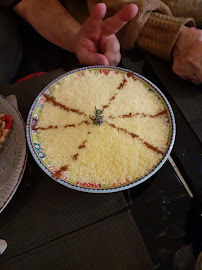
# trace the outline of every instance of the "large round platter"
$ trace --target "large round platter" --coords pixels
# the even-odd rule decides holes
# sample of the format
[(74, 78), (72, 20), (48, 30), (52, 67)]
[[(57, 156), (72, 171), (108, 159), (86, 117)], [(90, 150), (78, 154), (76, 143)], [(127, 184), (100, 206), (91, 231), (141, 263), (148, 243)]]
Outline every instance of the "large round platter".
[(63, 75), (56, 79), (52, 82), (38, 95), (33, 104), (30, 110), (27, 121), (26, 130), (28, 144), (31, 152), (36, 161), (41, 168), (46, 174), (55, 180), (59, 183), (67, 187), (81, 191), (87, 192), (98, 193), (106, 193), (115, 192), (127, 189), (135, 186), (147, 180), (153, 175), (160, 169), (167, 159), (172, 149), (174, 143), (175, 135), (175, 121), (173, 112), (171, 107), (169, 103), (164, 95), (155, 85), (145, 78), (137, 73), (133, 73), (133, 78), (140, 81), (148, 87), (150, 91), (154, 91), (163, 105), (166, 111), (168, 120), (169, 128), (169, 136), (166, 151), (159, 163), (146, 175), (139, 179), (135, 179), (131, 182), (123, 185), (114, 186), (99, 185), (95, 185), (89, 182), (78, 182), (73, 179), (66, 179), (55, 177), (55, 171), (54, 167), (50, 163), (46, 156), (41, 149), (39, 140), (38, 135), (36, 131), (33, 127), (37, 125), (38, 120), (42, 111), (44, 102), (47, 102), (43, 95), (45, 94), (49, 95), (56, 84), (60, 84), (59, 81), (68, 76), (80, 76), (84, 70), (88, 70), (95, 73), (103, 73), (107, 76), (108, 72), (113, 70), (116, 75), (118, 73), (125, 74), (132, 71), (124, 69), (115, 67), (97, 66), (93, 66), (95, 67), (90, 67), (78, 69), (67, 73)]

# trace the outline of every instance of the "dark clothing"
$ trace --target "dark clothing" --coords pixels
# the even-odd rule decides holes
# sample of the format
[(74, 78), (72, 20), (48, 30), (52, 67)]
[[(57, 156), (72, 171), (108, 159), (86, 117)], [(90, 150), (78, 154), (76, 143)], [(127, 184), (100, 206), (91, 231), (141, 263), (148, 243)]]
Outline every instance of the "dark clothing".
[(21, 40), (13, 14), (9, 7), (12, 5), (13, 1), (5, 0), (7, 1), (0, 0), (0, 86), (1, 86), (7, 83), (12, 79), (13, 79), (17, 71), (22, 58), (22, 44)]

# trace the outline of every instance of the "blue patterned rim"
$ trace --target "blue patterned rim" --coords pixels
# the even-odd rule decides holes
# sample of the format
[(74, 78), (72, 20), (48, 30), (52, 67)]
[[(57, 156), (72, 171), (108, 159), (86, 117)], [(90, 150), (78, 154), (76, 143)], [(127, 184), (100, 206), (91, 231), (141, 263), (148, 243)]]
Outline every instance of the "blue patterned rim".
[[(36, 98), (29, 112), (27, 120), (26, 128), (26, 132), (28, 144), (30, 150), (34, 158), (37, 163), (46, 174), (59, 183), (69, 188), (85, 192), (94, 193), (108, 193), (122, 191), (130, 188), (142, 183), (148, 179), (156, 173), (163, 165), (166, 161), (173, 147), (175, 138), (176, 131), (175, 120), (173, 112), (171, 107), (168, 101), (162, 92), (151, 82), (143, 76), (129, 70), (117, 67), (105, 66), (90, 66), (88, 67), (80, 68), (66, 73), (62, 75), (54, 80), (43, 89)], [(53, 174), (42, 162), (31, 140), (31, 135), (30, 131), (31, 127), (31, 120), (33, 112), (38, 101), (45, 92), (55, 83), (59, 80), (68, 75), (79, 72), (85, 70), (89, 69), (107, 69), (120, 71), (127, 72), (133, 72), (134, 76), (140, 79), (146, 83), (160, 95), (166, 105), (166, 108), (169, 114), (172, 123), (171, 134), (170, 142), (167, 148), (167, 150), (160, 162), (147, 174), (143, 177), (130, 183), (120, 186), (105, 189), (99, 188), (94, 188), (84, 187), (76, 185), (66, 182), (62, 179), (56, 179), (52, 176)]]

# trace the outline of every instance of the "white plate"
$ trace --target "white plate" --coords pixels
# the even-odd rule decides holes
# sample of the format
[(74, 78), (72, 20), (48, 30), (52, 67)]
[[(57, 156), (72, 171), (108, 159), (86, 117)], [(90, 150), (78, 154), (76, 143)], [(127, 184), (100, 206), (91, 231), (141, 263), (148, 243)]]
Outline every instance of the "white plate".
[(7, 99), (0, 95), (0, 113), (11, 115), (14, 119), (13, 126), (8, 135), (6, 141), (3, 146), (0, 150), (0, 212), (2, 212), (14, 194), (20, 182), (24, 172), (26, 164), (27, 156), (26, 141), (25, 132), (25, 128), (23, 119), (19, 112)]

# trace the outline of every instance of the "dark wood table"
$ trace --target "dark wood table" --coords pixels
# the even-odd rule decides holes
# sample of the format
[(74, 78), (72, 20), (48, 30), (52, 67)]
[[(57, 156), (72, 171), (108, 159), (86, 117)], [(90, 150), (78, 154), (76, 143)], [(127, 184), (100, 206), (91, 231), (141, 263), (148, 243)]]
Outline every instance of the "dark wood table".
[[(142, 238), (153, 263), (155, 269), (171, 270), (175, 254), (183, 246), (192, 243), (192, 231), (189, 226), (189, 214), (195, 205), (176, 175), (175, 171), (168, 161), (153, 177), (144, 183), (127, 191), (104, 195), (86, 194), (68, 189), (56, 183), (45, 175), (29, 154), (27, 169), (18, 190), (9, 204), (0, 216), (0, 237), (8, 241), (8, 250), (0, 258), (0, 269), (96, 269), (123, 269), (152, 269)], [(135, 71), (145, 76), (159, 87), (169, 100), (175, 115), (177, 130), (175, 145), (171, 154), (186, 181), (197, 200), (198, 207), (202, 199), (202, 90), (200, 86), (196, 87), (187, 82), (184, 82), (173, 75), (168, 64), (147, 55), (142, 55), (138, 53), (125, 56), (122, 60), (122, 67)], [(18, 101), (19, 109), (25, 121), (32, 103), (40, 91), (52, 80), (64, 73), (63, 68), (39, 77), (11, 85), (0, 90), (2, 95), (16, 94)], [(76, 254), (78, 250), (83, 250), (81, 254)], [(138, 262), (134, 258), (140, 257)], [(89, 243), (90, 247), (85, 243)]]

